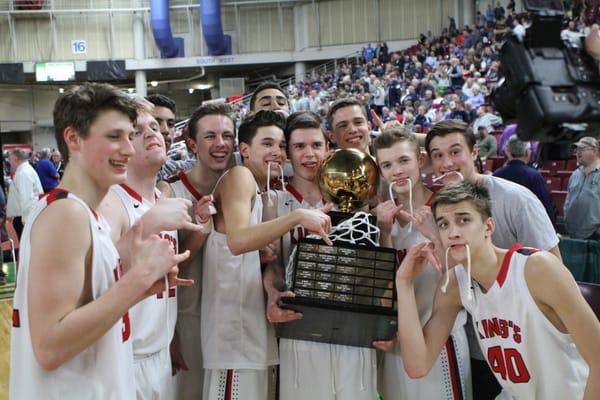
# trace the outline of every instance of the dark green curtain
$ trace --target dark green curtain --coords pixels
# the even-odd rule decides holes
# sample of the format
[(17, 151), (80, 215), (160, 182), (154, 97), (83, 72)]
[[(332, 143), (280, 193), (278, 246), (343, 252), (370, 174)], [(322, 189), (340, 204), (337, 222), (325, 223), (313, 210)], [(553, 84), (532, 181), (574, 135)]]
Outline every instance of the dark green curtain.
[(560, 251), (563, 259), (563, 263), (568, 267), (577, 281), (600, 284), (600, 241), (594, 240), (586, 240), (563, 238), (559, 244)]

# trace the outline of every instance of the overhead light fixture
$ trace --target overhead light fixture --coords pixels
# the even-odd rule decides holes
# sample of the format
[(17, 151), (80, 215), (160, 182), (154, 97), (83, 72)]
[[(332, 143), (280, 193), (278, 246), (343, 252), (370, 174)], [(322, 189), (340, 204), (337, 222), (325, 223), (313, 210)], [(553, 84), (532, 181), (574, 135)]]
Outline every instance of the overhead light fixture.
[(127, 90), (129, 94), (130, 92), (130, 94), (134, 93), (135, 89), (133, 88), (129, 88)]
[(193, 94), (195, 89), (193, 88), (189, 88), (188, 91), (189, 94)]
[(156, 81), (151, 81), (151, 83), (150, 83), (152, 87), (156, 87), (158, 86), (158, 82)]
[(60, 88), (58, 89), (59, 93), (62, 93), (60, 94), (64, 93), (64, 88)]
[(206, 90), (212, 88), (212, 85), (208, 83), (204, 83), (206, 84), (198, 84), (197, 87), (199, 90)]

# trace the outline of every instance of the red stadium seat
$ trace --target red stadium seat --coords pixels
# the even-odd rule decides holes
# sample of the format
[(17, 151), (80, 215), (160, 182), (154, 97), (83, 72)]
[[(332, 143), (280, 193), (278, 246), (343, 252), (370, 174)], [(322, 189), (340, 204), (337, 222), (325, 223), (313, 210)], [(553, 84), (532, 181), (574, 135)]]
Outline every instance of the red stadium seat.
[(566, 186), (570, 177), (572, 173), (572, 171), (562, 170), (560, 170), (555, 172), (554, 176), (558, 177), (562, 179), (564, 185)]
[(494, 160), (493, 160), (489, 158), (487, 159), (486, 159), (483, 167), (484, 169), (484, 171), (488, 171), (493, 172)]
[(499, 147), (501, 137), (503, 133), (502, 131), (494, 131), (492, 134), (496, 139), (498, 145)]
[(562, 187), (562, 179), (558, 177), (547, 177), (546, 180), (547, 187), (549, 191), (559, 191), (563, 190)]
[(556, 172), (560, 170), (565, 170), (566, 168), (566, 164), (565, 160), (547, 160), (542, 164), (542, 169), (550, 171), (552, 176), (556, 176)]
[(557, 216), (562, 216), (563, 214), (563, 208), (567, 193), (567, 191), (551, 191), (552, 202), (554, 206)]
[(550, 178), (552, 176), (550, 171), (549, 170), (541, 169), (539, 171), (545, 179), (546, 178)]
[(492, 156), (487, 158), (490, 160), (493, 160), (493, 167), (492, 171), (494, 171), (503, 166), (506, 160), (505, 157), (501, 156)]
[(572, 171), (576, 169), (577, 167), (577, 160), (575, 159), (569, 159), (567, 161), (565, 169), (569, 171)]
[(590, 283), (582, 282), (577, 282), (577, 283), (582, 294), (593, 310), (598, 318), (600, 318), (600, 285)]

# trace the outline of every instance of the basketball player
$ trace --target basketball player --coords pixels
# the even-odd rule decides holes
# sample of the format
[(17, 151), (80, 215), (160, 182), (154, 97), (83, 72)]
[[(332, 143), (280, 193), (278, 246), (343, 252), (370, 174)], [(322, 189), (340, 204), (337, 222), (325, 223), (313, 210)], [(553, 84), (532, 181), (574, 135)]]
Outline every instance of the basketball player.
[[(559, 239), (543, 206), (537, 197), (525, 187), (509, 181), (489, 175), (478, 174), (474, 162), (477, 157), (477, 147), (474, 135), (466, 123), (456, 120), (437, 122), (427, 134), (425, 144), (435, 176), (441, 179), (444, 184), (461, 179), (473, 183), (484, 185), (489, 190), (492, 200), (492, 213), (497, 223), (492, 239), (494, 245), (504, 248), (509, 248), (516, 242), (551, 252), (561, 259), (558, 245)], [(498, 393), (500, 388), (487, 367), (483, 356), (479, 351), (476, 341), (475, 334), (467, 323), (467, 334), (469, 339), (472, 364), (474, 396), (492, 397)]]
[(236, 393), (239, 400), (259, 400), (267, 398), (269, 374), (268, 368), (278, 363), (276, 341), (272, 327), (266, 319), (260, 261), (258, 251), (299, 225), (326, 238), (331, 226), (326, 207), (321, 210), (310, 210), (298, 209), (286, 215), (267, 222), (262, 222), (262, 202), (260, 194), (265, 188), (270, 177), (278, 175), (282, 164), (285, 159), (284, 119), (279, 113), (271, 111), (260, 111), (242, 123), (239, 129), (239, 147), (245, 166), (235, 166), (225, 174), (215, 188), (214, 197), (217, 213), (214, 217), (214, 227), (207, 239), (204, 250), (202, 284), (202, 346), (205, 371), (204, 399), (222, 399), (225, 394)]
[[(164, 291), (164, 275), (169, 272), (170, 287), (182, 283), (176, 276), (176, 265), (187, 257), (188, 253), (176, 254), (169, 241), (154, 235), (142, 238), (140, 225), (131, 229), (115, 247), (109, 236), (110, 229), (104, 218), (95, 211), (111, 185), (125, 181), (128, 160), (134, 153), (130, 140), (136, 115), (136, 104), (118, 89), (106, 84), (85, 83), (70, 89), (60, 96), (54, 107), (54, 122), (57, 143), (67, 165), (59, 187), (48, 194), (36, 204), (26, 225), (21, 243), (21, 262), (14, 304), (11, 338), (10, 399), (80, 399), (84, 397), (98, 399), (135, 399), (135, 392), (131, 344), (131, 328), (128, 309), (149, 295)], [(60, 240), (50, 240), (56, 233), (60, 231)]]
[[(198, 230), (199, 226), (192, 223), (188, 210), (192, 205), (192, 201), (181, 199), (169, 199), (158, 202), (162, 195), (155, 185), (156, 175), (166, 160), (165, 144), (156, 119), (152, 116), (153, 104), (143, 100), (138, 107), (138, 113), (131, 142), (136, 153), (129, 160), (127, 179), (124, 183), (112, 186), (98, 209), (106, 218), (111, 228), (111, 237), (115, 243), (135, 222), (144, 217), (144, 230), (155, 229), (161, 238), (170, 240), (175, 252), (178, 248), (177, 229), (187, 229)], [(145, 299), (131, 308), (129, 312), (132, 328), (132, 341), (137, 399), (166, 399), (173, 398), (169, 346), (173, 337), (177, 312), (176, 288), (171, 288), (166, 297), (164, 292)], [(166, 229), (162, 231), (152, 227), (160, 222)]]
[[(280, 343), (280, 395), (282, 399), (290, 400), (315, 398), (322, 399), (373, 399), (377, 396), (376, 352), (372, 349), (281, 338)], [(328, 152), (326, 140), (317, 115), (309, 112), (299, 112), (289, 116), (285, 131), (287, 151), (294, 173), (292, 180), (286, 187), (286, 192), (276, 191), (277, 211), (271, 217), (284, 215), (296, 209), (312, 209), (324, 206), (318, 182), (320, 167)], [(268, 276), (266, 271), (265, 276), (265, 287), (268, 294), (268, 319), (273, 322), (285, 322), (300, 318), (302, 314), (276, 307), (277, 302), (281, 296), (294, 295), (290, 292), (279, 292), (277, 288), (268, 285)], [(308, 234), (302, 227), (296, 226), (281, 238), (279, 249), (284, 268), (287, 267), (290, 254), (298, 240)], [(280, 272), (283, 268), (279, 267), (276, 271)], [(265, 212), (270, 210), (267, 206)]]
[[(206, 104), (197, 108), (189, 118), (186, 139), (189, 149), (196, 154), (197, 162), (193, 169), (178, 174), (168, 179), (168, 185), (160, 186), (164, 193), (172, 193), (177, 198), (186, 199), (194, 203), (196, 208), (211, 203), (211, 194), (219, 178), (224, 171), (232, 166), (233, 161), (232, 154), (235, 142), (235, 124), (230, 106), (226, 104)], [(191, 254), (188, 263), (180, 265), (181, 275), (193, 280), (200, 284), (178, 289), (178, 317), (175, 336), (171, 350), (174, 371), (176, 373), (177, 400), (200, 399), (202, 395), (204, 371), (203, 367), (200, 335), (201, 307), (202, 247), (206, 238), (206, 233), (198, 231), (179, 231), (180, 247), (190, 250)]]
[(290, 112), (288, 99), (282, 91), (280, 87), (276, 82), (267, 81), (262, 83), (257, 87), (252, 96), (250, 102), (250, 112), (253, 113), (266, 110), (281, 112), (286, 118)]
[(600, 323), (581, 294), (576, 283), (567, 268), (551, 253), (514, 244), (508, 250), (493, 246), (492, 237), (497, 224), (492, 215), (489, 192), (483, 185), (477, 185), (465, 181), (448, 185), (437, 193), (432, 208), (440, 232), (442, 247), (460, 264), (445, 273), (445, 283), (436, 291), (432, 314), (422, 330), (415, 299), (414, 281), (422, 271), (424, 258), (431, 248), (430, 244), (420, 243), (409, 250), (396, 275), (398, 310), (401, 321), (398, 334), (405, 368), (409, 376), (417, 378), (427, 374), (448, 338), (458, 313), (464, 307), (471, 314), (479, 345), (485, 356), (489, 367), (504, 389), (497, 399), (596, 399), (600, 397), (600, 353), (595, 349), (600, 339)]
[[(415, 135), (401, 127), (393, 127), (383, 131), (375, 140), (374, 145), (377, 161), (380, 171), (387, 184), (391, 186), (394, 199), (386, 201), (379, 206), (378, 221), (381, 232), (380, 245), (394, 247), (398, 252), (398, 258), (400, 262), (409, 248), (416, 244), (427, 241), (426, 237), (411, 223), (410, 214), (413, 209), (414, 214), (424, 212), (432, 203), (434, 194), (424, 186), (421, 180), (421, 170), (427, 161), (425, 156), (421, 153)], [(382, 350), (387, 350), (379, 367), (379, 391), (384, 399), (471, 399), (471, 381), (468, 343), (464, 327), (466, 320), (466, 314), (463, 310), (457, 317), (449, 339), (444, 345), (432, 368), (427, 375), (420, 379), (412, 379), (405, 373), (398, 343), (394, 341)], [(414, 281), (416, 302), (420, 321), (423, 325), (430, 317), (439, 274), (432, 264), (427, 263), (422, 273)]]
[(370, 136), (370, 127), (367, 120), (364, 107), (361, 102), (353, 98), (343, 98), (333, 102), (329, 110), (327, 117), (327, 123), (330, 130), (329, 134), (329, 138), (338, 148), (345, 149), (353, 148), (369, 154)]

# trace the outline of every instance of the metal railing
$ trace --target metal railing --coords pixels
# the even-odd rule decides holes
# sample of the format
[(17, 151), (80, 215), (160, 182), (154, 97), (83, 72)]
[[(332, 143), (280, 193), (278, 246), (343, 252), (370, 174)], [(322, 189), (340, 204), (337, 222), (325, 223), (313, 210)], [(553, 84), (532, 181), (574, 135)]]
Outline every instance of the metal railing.
[[(357, 60), (360, 56), (360, 52), (356, 51), (344, 57), (333, 59), (312, 68), (306, 72), (307, 79), (311, 80), (315, 77), (325, 75), (329, 73), (334, 73), (338, 64), (342, 62), (349, 63), (352, 59)], [(241, 97), (227, 103), (234, 105), (238, 105), (242, 104), (242, 106), (248, 108), (250, 100), (254, 91), (253, 89)], [(295, 75), (292, 75), (277, 81), (280, 87), (284, 89), (291, 85), (296, 85), (296, 80)], [(189, 119), (187, 119), (180, 121), (175, 124), (176, 136), (179, 136), (186, 125)]]

